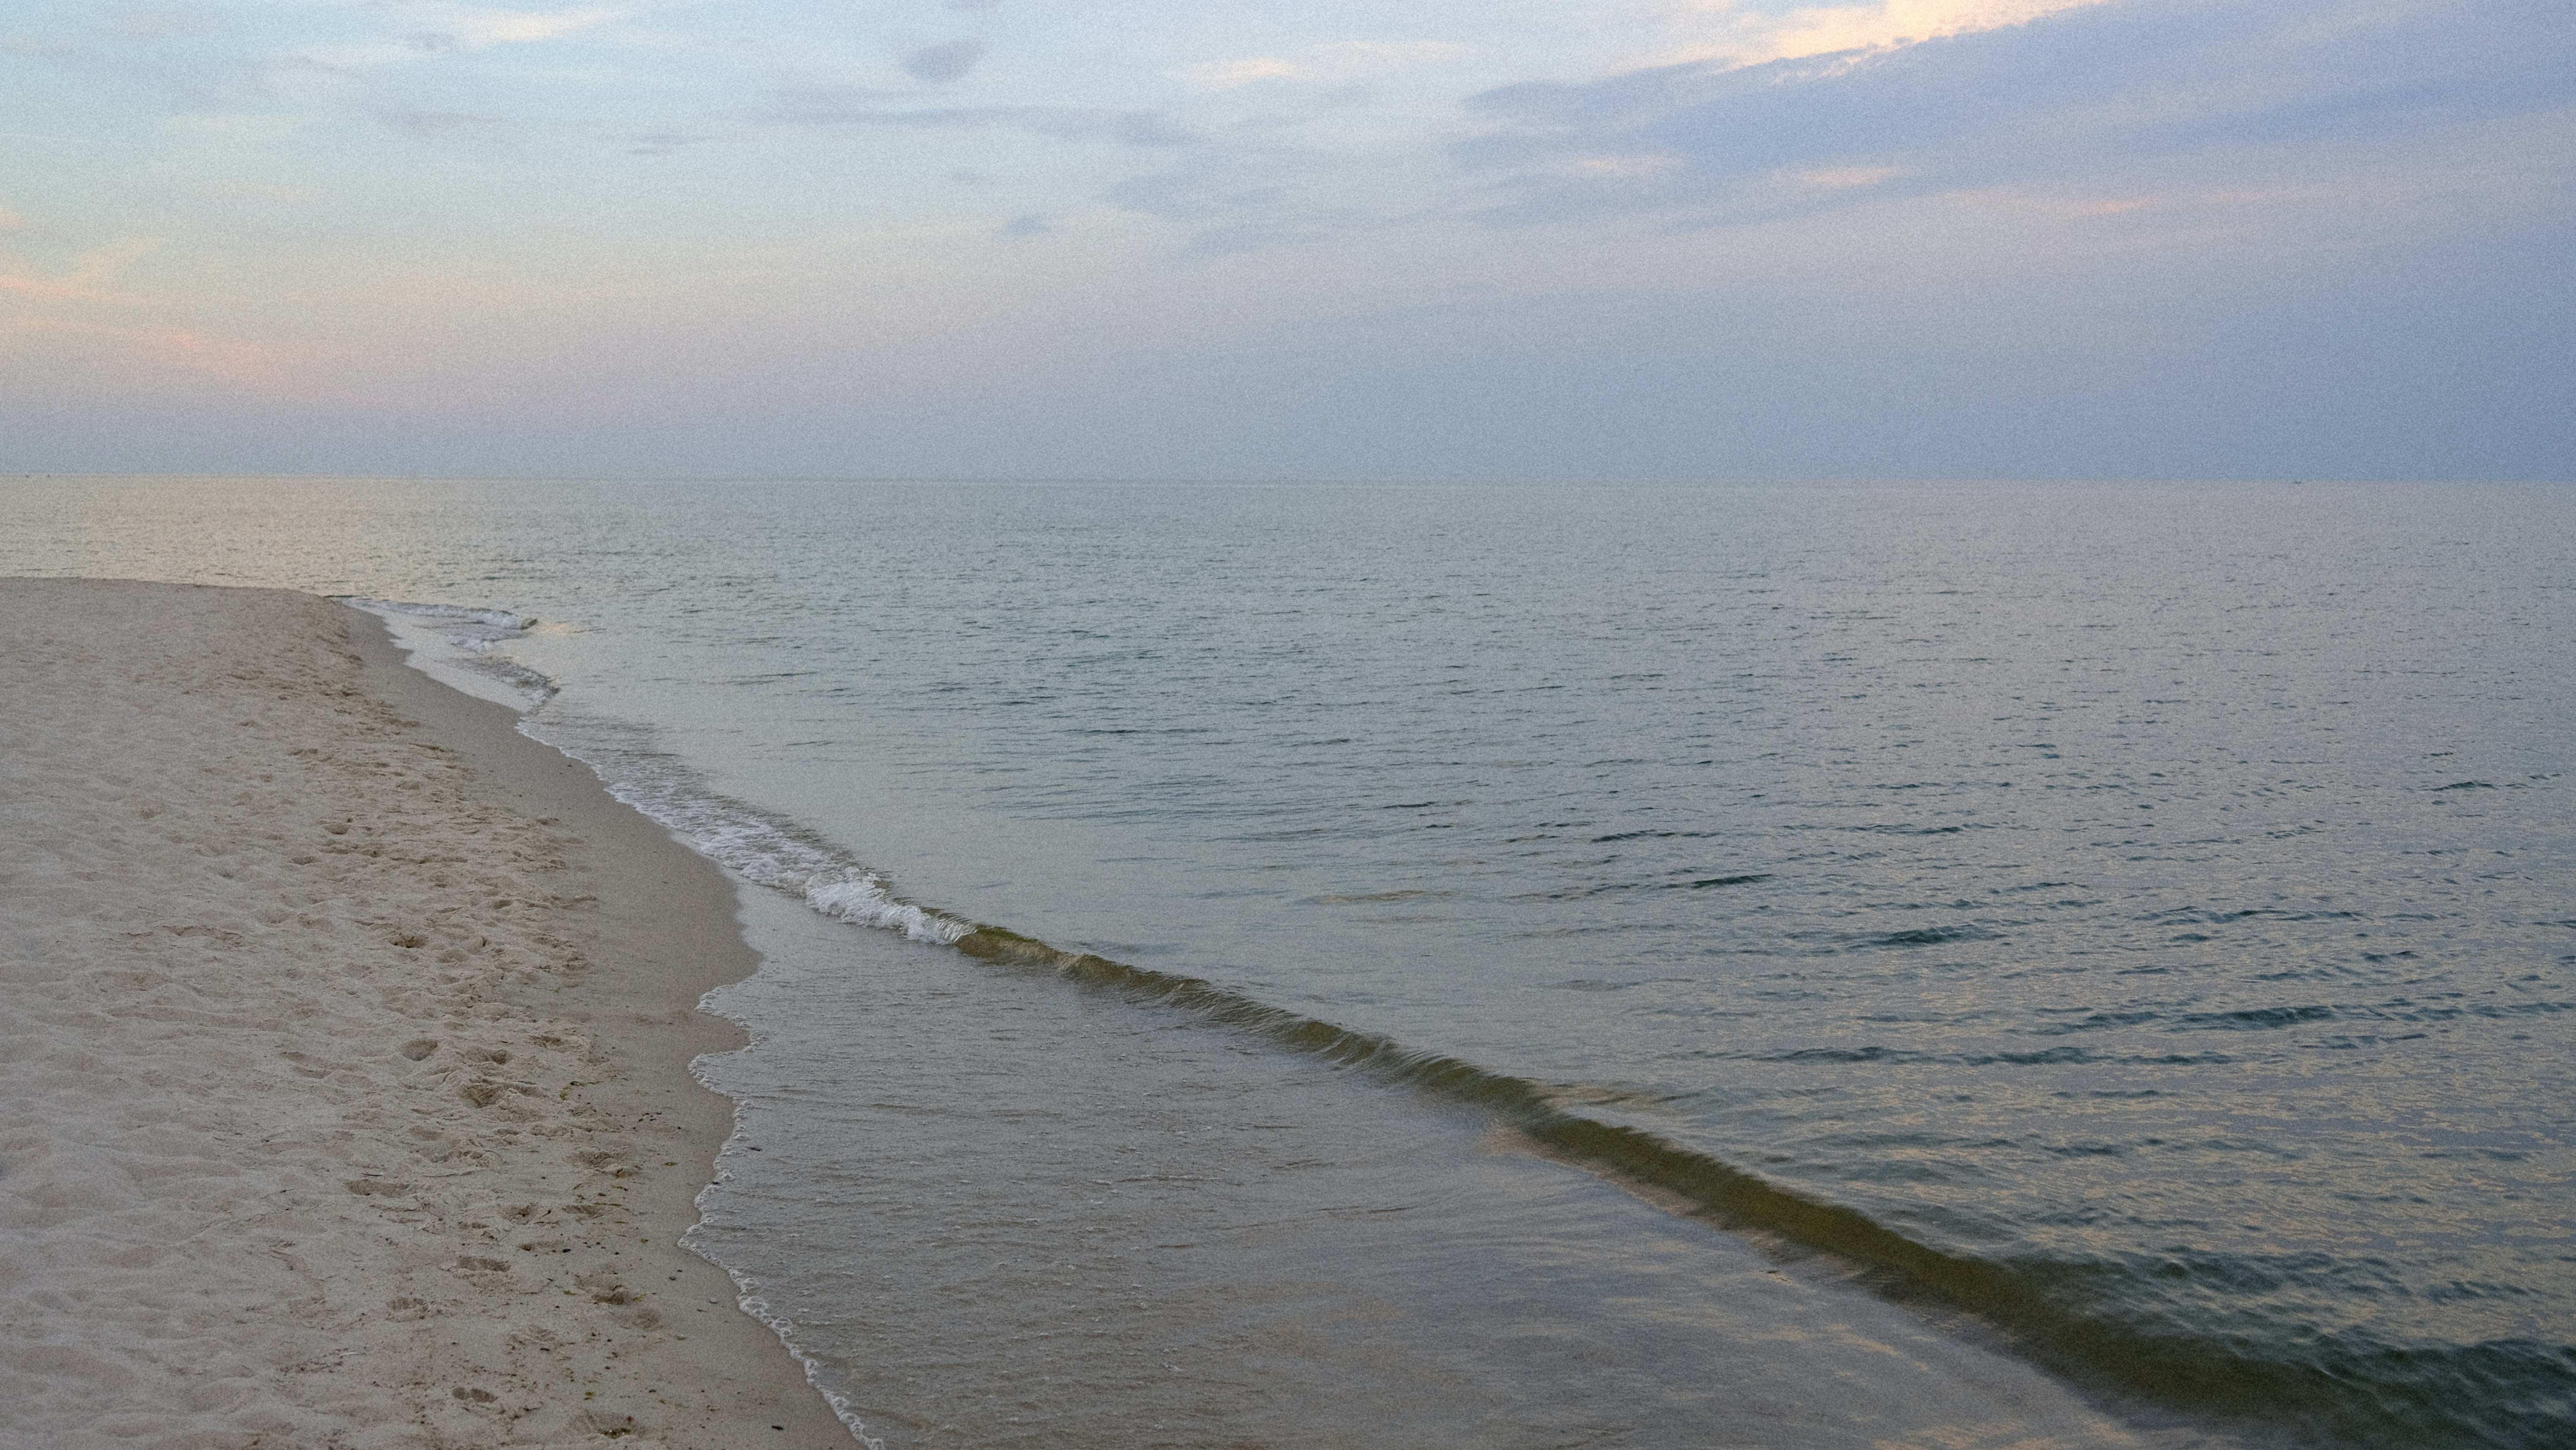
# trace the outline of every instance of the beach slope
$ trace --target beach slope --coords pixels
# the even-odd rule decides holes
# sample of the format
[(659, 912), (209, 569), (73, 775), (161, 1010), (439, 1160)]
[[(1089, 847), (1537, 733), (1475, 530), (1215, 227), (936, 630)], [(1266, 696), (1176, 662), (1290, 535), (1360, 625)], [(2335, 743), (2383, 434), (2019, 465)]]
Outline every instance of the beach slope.
[(692, 1010), (701, 991), (751, 971), (725, 879), (556, 753), (514, 734), (511, 713), (403, 670), (374, 621), (326, 600), (285, 592), (75, 580), (0, 580), (0, 1296), (0, 1445), (212, 1447), (573, 1445), (826, 1446), (853, 1442), (769, 1331), (739, 1311), (723, 1273), (678, 1247), (731, 1108), (688, 1076), (690, 1057), (740, 1044), (738, 1029)]

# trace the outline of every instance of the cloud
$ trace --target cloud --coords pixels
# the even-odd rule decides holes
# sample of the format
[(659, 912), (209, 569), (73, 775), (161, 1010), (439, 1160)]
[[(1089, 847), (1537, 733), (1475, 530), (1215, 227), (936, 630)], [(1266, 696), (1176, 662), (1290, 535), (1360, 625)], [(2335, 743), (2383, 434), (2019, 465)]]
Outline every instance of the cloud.
[(255, 340), (223, 336), (193, 328), (167, 325), (120, 325), (54, 318), (32, 318), (0, 322), (0, 331), (25, 336), (67, 336), (100, 340), (116, 345), (130, 363), (209, 378), (253, 392), (290, 393), (297, 388), (287, 369), (289, 350)]
[(1463, 57), (1474, 53), (1468, 45), (1440, 41), (1388, 42), (1343, 41), (1310, 46), (1279, 56), (1240, 58), (1183, 66), (1168, 73), (1175, 78), (1202, 89), (1227, 90), (1266, 81), (1285, 81), (1306, 84), (1336, 84), (1378, 76)]
[(207, 185), (202, 189), (209, 194), (235, 198), (292, 202), (307, 202), (319, 199), (324, 193), (312, 187), (263, 183), (219, 182)]
[(1713, 60), (1738, 65), (1863, 49), (1882, 48), (2015, 25), (2048, 15), (2099, 4), (2106, 0), (1865, 0), (1861, 3), (1810, 5), (1783, 12), (1751, 11), (1731, 0), (1692, 5), (1700, 20), (1681, 28), (1703, 32), (1666, 59), (1673, 62)]
[(1012, 219), (1000, 228), (1000, 234), (1009, 237), (1028, 237), (1046, 234), (1052, 231), (1052, 227), (1044, 216), (1037, 214), (1025, 214)]
[(438, 4), (412, 4), (401, 7), (405, 14), (423, 17), (434, 34), (452, 38), (458, 48), (479, 49), (501, 45), (544, 42), (635, 16), (640, 6), (597, 5), (550, 12), (533, 12)]
[(629, 154), (651, 156), (669, 155), (684, 148), (717, 139), (715, 135), (707, 133), (673, 132), (653, 132), (632, 136), (628, 148)]
[[(160, 248), (159, 242), (141, 241), (100, 248), (77, 256), (68, 270), (50, 275), (0, 262), (0, 334), (0, 338), (69, 337), (108, 341), (128, 362), (215, 378), (250, 388), (272, 391), (286, 386), (283, 352), (268, 345), (182, 326), (144, 322), (112, 322), (64, 314), (62, 310), (151, 308), (167, 305), (165, 300), (118, 289), (112, 281), (127, 265)], [(18, 218), (0, 211), (0, 231), (19, 227)], [(13, 301), (25, 309), (6, 307)]]
[(1338, 183), (1343, 169), (1328, 155), (1286, 147), (1202, 147), (1184, 154), (1173, 168), (1132, 178), (1110, 187), (1101, 198), (1124, 210), (1190, 227), (1190, 239), (1179, 254), (1185, 258), (1204, 258), (1306, 244), (1383, 223), (1384, 218), (1354, 201)]
[(987, 52), (985, 42), (969, 38), (939, 43), (916, 50), (905, 57), (901, 65), (907, 73), (922, 81), (940, 83), (955, 81), (967, 75)]
[(298, 57), (304, 62), (346, 72), (442, 56), (476, 52), (506, 45), (544, 43), (639, 15), (643, 7), (631, 5), (598, 5), (548, 12), (514, 11), (413, 0), (388, 6), (411, 26), (394, 38), (303, 48)]
[(215, 16), (195, 11), (138, 11), (127, 11), (116, 18), (111, 28), (113, 34), (121, 38), (135, 40), (151, 40), (197, 37), (213, 33), (222, 28), (222, 21)]
[(780, 119), (809, 125), (917, 130), (1015, 130), (1067, 141), (1103, 141), (1125, 146), (1151, 148), (1190, 146), (1199, 138), (1175, 125), (1159, 111), (1078, 107), (1000, 106), (890, 110), (882, 108), (885, 94), (854, 88), (812, 88), (777, 93)]
[(417, 140), (432, 141), (456, 134), (490, 133), (508, 124), (500, 118), (467, 113), (423, 110), (388, 110), (378, 112), (378, 120), (387, 127)]
[[(113, 289), (105, 284), (128, 264), (159, 248), (156, 242), (137, 242), (96, 250), (75, 258), (70, 270), (57, 276), (43, 276), (27, 271), (0, 272), (0, 294), (44, 302), (65, 302), (123, 306), (153, 306), (155, 299)], [(8, 226), (20, 225), (15, 217), (6, 218)]]
[(2366, 141), (2576, 104), (2576, 28), (2565, 26), (2559, 0), (2494, 0), (2471, 11), (2428, 0), (2118, 0), (2017, 25), (1876, 50), (1853, 50), (1743, 66), (1703, 62), (1646, 69), (1583, 84), (1525, 84), (1482, 93), (1467, 108), (1493, 125), (1452, 152), (1468, 169), (1497, 178), (1503, 220), (1533, 220), (1635, 210), (1829, 204), (1895, 186), (1914, 193), (2009, 183), (2089, 181), (2146, 161), (2212, 151)]

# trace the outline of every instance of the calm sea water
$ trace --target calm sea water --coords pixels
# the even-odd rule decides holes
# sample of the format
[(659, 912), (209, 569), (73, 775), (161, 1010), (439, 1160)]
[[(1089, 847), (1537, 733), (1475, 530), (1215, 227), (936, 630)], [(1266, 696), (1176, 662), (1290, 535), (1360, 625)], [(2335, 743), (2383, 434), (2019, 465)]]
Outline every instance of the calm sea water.
[(2566, 774), (2576, 753), (2576, 488), (2073, 485), (1463, 487), (33, 480), (0, 484), (0, 570), (271, 584), (492, 615), (395, 613), (428, 653), (533, 707), (527, 724), (737, 871), (765, 971), (720, 999), (761, 1041), (706, 1071), (747, 1106), (699, 1245), (734, 1269), (867, 1436), (892, 1444), (1811, 1445), (2267, 1442), (2546, 1447), (2576, 1439), (2576, 878)]

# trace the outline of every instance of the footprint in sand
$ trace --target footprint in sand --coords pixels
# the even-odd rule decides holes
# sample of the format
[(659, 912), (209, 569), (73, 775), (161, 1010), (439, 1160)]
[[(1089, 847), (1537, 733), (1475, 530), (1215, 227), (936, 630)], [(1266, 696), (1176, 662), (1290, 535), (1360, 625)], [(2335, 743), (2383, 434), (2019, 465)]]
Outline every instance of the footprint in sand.
[[(491, 1108), (509, 1094), (532, 1098), (540, 1095), (537, 1089), (527, 1084), (478, 1079), (460, 1088), (460, 1096), (478, 1107)], [(505, 1115), (525, 1121), (541, 1116), (541, 1112), (524, 1104), (509, 1105)]]

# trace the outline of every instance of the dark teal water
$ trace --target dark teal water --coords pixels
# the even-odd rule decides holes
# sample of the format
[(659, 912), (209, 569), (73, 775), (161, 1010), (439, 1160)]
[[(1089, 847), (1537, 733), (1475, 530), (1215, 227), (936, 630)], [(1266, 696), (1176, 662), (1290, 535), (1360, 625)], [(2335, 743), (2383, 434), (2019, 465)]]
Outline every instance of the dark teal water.
[[(751, 1278), (874, 1436), (974, 1443), (1114, 1443), (1153, 1404), (1181, 1445), (1320, 1425), (1309, 1384), (1346, 1387), (1329, 1443), (1566, 1443), (1690, 1444), (1739, 1421), (1743, 1443), (1882, 1443), (2023, 1422), (1964, 1410), (1893, 1430), (1704, 1404), (1704, 1366), (1745, 1328), (1692, 1315), (1737, 1291), (1717, 1223), (1832, 1280), (1850, 1274), (1941, 1332), (2059, 1375), (2111, 1420), (2068, 1419), (2020, 1438), (2215, 1435), (2377, 1445), (2559, 1445), (2576, 1431), (2576, 1244), (2569, 1238), (2576, 927), (2567, 789), (2576, 662), (2576, 493), (2564, 488), (2228, 486), (1327, 487), (86, 481), (0, 484), (0, 569), (265, 583), (534, 615), (535, 629), (455, 629), (561, 687), (529, 722), (752, 880), (929, 945), (786, 908), (754, 911), (775, 971), (725, 999), (765, 1040), (714, 1074), (752, 1104), (706, 1243)], [(915, 1224), (897, 1255), (866, 1228), (909, 1219), (948, 1162), (990, 1203), (1039, 1204), (1155, 1116), (1193, 1101), (1282, 1104), (1316, 1141), (1274, 1182), (1250, 1120), (1219, 1115), (1168, 1181), (1228, 1181), (1227, 1222), (1295, 1204), (1293, 1241), (1216, 1262), (1271, 1265), (1265, 1290), (1138, 1251), (1069, 1274), (1065, 1313), (1134, 1351), (1213, 1295), (1290, 1305), (1243, 1342), (1296, 1333), (1187, 1393), (1073, 1373), (1025, 1317), (1035, 1270), (987, 1288), (939, 1251), (948, 1220)], [(1349, 1317), (1321, 1263), (1385, 1289), (1372, 1381), (1322, 1351)], [(1539, 1303), (1592, 1358), (1560, 1385), (1472, 1324), (1529, 1323)], [(1447, 1228), (1352, 1239), (1328, 1209), (1412, 1182)], [(1493, 1130), (1700, 1219), (1583, 1197), (1542, 1160), (1473, 1151)], [(974, 1336), (1018, 1343), (1008, 1411), (975, 1398)], [(1469, 1294), (1460, 1245), (1520, 1245), (1524, 1269)], [(1216, 1211), (1202, 1193), (1121, 1221), (1134, 1244)], [(1648, 1274), (1621, 1257), (1680, 1225), (1703, 1237)], [(1116, 1090), (1136, 1033), (1189, 1048)], [(1023, 1057), (994, 1047), (1023, 1011), (1054, 1021)], [(1835, 1359), (1735, 1376), (1857, 1374)]]

